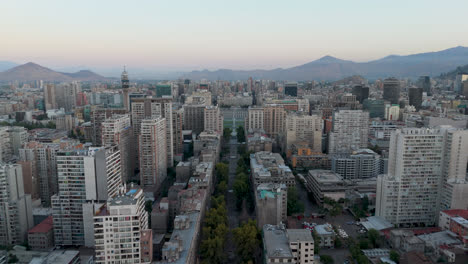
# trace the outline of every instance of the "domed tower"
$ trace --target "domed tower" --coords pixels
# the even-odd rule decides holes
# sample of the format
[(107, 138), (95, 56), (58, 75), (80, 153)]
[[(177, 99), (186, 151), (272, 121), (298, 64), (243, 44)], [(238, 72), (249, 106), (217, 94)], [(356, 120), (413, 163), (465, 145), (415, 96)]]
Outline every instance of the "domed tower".
[(128, 111), (130, 111), (129, 106), (129, 95), (128, 97), (129, 89), (129, 83), (128, 74), (124, 65), (124, 70), (121, 75), (121, 83), (123, 91), (123, 100), (124, 108)]

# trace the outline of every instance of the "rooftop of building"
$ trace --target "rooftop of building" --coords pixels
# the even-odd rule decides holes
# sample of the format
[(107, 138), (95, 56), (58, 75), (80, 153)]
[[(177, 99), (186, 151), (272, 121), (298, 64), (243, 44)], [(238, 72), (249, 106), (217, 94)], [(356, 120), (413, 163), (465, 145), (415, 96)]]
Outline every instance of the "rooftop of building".
[(284, 228), (276, 226), (270, 225), (265, 225), (263, 228), (263, 238), (265, 250), (265, 255), (269, 258), (293, 258), (292, 252), (289, 246), (289, 241), (286, 235)]
[(333, 228), (330, 224), (326, 223), (327, 224), (319, 225), (315, 226), (315, 232), (319, 235), (333, 235), (335, 234)]
[(79, 256), (80, 252), (75, 250), (55, 250), (46, 255), (47, 256), (37, 257), (33, 258), (29, 264), (46, 264), (50, 263), (59, 264), (66, 264), (73, 263), (73, 260)]
[(168, 244), (167, 241), (163, 246), (162, 251), (174, 249), (174, 245), (177, 244), (178, 240), (182, 241), (180, 253), (180, 258), (176, 260), (172, 261), (162, 261), (154, 262), (162, 264), (169, 263), (180, 264), (187, 263), (188, 252), (193, 245), (191, 244), (196, 242), (194, 235), (197, 228), (198, 223), (200, 215), (200, 212), (193, 212), (182, 215), (175, 216), (176, 218), (187, 217), (190, 223), (187, 229), (174, 229)]
[(312, 242), (314, 241), (311, 233), (310, 230), (304, 229), (287, 229), (286, 232), (289, 239), (289, 241), (298, 241), (302, 242), (307, 241)]
[(392, 228), (393, 226), (390, 222), (383, 218), (378, 216), (369, 216), (366, 221), (361, 221), (361, 225), (368, 230), (373, 229), (380, 231), (386, 229)]
[(330, 170), (309, 170), (309, 175), (314, 178), (317, 182), (324, 183), (338, 183), (343, 182), (343, 178), (338, 174)]
[(40, 233), (45, 233), (51, 231), (53, 228), (53, 217), (50, 215), (40, 223), (35, 226), (28, 231), (29, 234)]
[(285, 184), (277, 184), (271, 183), (268, 183), (264, 184), (259, 184), (257, 187), (257, 194), (261, 199), (268, 198), (275, 198), (275, 196), (279, 195), (281, 190), (286, 191), (287, 191), (287, 188)]
[(461, 217), (465, 219), (468, 219), (468, 210), (464, 209), (452, 209), (448, 210), (445, 210), (441, 212), (444, 213), (452, 217)]
[(456, 238), (457, 236), (456, 234), (450, 231), (446, 230), (444, 231), (428, 234), (419, 235), (418, 238), (422, 239), (426, 244), (430, 244), (434, 248), (435, 248), (441, 245), (448, 245), (461, 244), (461, 241)]

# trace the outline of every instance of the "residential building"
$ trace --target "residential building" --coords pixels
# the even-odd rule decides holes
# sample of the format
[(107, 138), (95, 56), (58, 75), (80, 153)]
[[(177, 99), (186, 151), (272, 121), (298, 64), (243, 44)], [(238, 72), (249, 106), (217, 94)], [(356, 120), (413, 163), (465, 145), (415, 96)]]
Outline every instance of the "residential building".
[(148, 214), (145, 210), (145, 202), (143, 189), (132, 187), (127, 191), (122, 186), (118, 195), (110, 199), (95, 213), (94, 220), (94, 231), (96, 263), (102, 264), (119, 263), (151, 263), (152, 259), (152, 232), (148, 227)]
[(105, 120), (102, 124), (102, 139), (101, 141), (103, 146), (108, 146), (117, 145), (120, 151), (121, 156), (120, 160), (121, 164), (122, 180), (123, 182), (127, 182), (129, 180), (134, 180), (135, 158), (133, 131), (131, 127), (131, 123), (130, 118), (128, 114), (120, 115), (117, 114)]
[(217, 106), (206, 106), (204, 110), (204, 131), (212, 131), (220, 133), (222, 133), (223, 129), (223, 117), (221, 113), (220, 108)]
[(311, 115), (300, 113), (292, 113), (287, 115), (284, 136), (283, 147), (284, 151), (288, 151), (293, 143), (303, 142), (307, 143), (313, 152), (322, 152), (322, 132), (323, 128), (322, 123), (323, 122), (321, 117), (317, 115)]
[[(133, 135), (137, 138), (139, 138), (141, 131), (141, 124), (143, 119), (149, 119), (164, 118), (166, 127), (165, 132), (166, 134), (165, 139), (166, 143), (167, 167), (169, 168), (173, 166), (174, 154), (174, 144), (173, 117), (173, 112), (172, 98), (131, 98), (131, 116), (133, 131)], [(138, 157), (138, 152), (135, 156)]]
[(268, 264), (279, 263), (292, 263), (297, 264), (314, 263), (314, 241), (310, 231), (305, 229), (285, 229), (283, 225), (276, 226), (274, 225), (264, 225), (262, 234), (264, 253), (264, 263)]
[(161, 186), (161, 184), (167, 176), (167, 158), (166, 150), (167, 152), (166, 141), (166, 119), (164, 118), (159, 117), (152, 119), (145, 119), (141, 120), (141, 131), (139, 135), (139, 143), (140, 183), (142, 187), (148, 187), (155, 191), (157, 191)]
[(334, 243), (336, 235), (333, 228), (330, 224), (326, 223), (321, 225), (316, 225), (314, 231), (319, 239), (319, 246), (323, 248), (334, 248)]
[(257, 224), (260, 229), (267, 224), (274, 225), (278, 225), (282, 223), (286, 223), (287, 219), (287, 188), (285, 184), (278, 184), (267, 183), (263, 184), (259, 184), (255, 191), (255, 207)]
[(375, 177), (381, 174), (381, 161), (380, 156), (373, 151), (369, 149), (361, 149), (354, 152), (350, 155), (336, 155), (331, 158), (331, 170), (341, 176), (345, 179), (358, 179)]
[(107, 119), (111, 117), (115, 114), (125, 114), (127, 110), (123, 108), (96, 108), (91, 111), (90, 115), (91, 125), (93, 129), (92, 137), (92, 141), (94, 145), (98, 146), (102, 146), (102, 123)]
[(391, 136), (388, 167), (388, 174), (379, 176), (377, 184), (376, 215), (385, 218), (393, 224), (401, 226), (418, 225), (432, 225), (436, 223), (440, 210), (453, 209), (463, 209), (468, 207), (467, 201), (468, 185), (466, 181), (466, 169), (468, 158), (466, 150), (468, 146), (468, 130), (458, 130), (446, 126), (435, 129), (423, 128), (419, 129), (407, 128), (395, 131)]
[(115, 197), (118, 193), (119, 188), (122, 184), (121, 174), (120, 153), (117, 146), (109, 147), (85, 147), (78, 149), (61, 150), (56, 154), (56, 158), (58, 178), (58, 193), (52, 197), (53, 220), (56, 245), (67, 246), (79, 246), (84, 245), (90, 247), (94, 246), (93, 223), (93, 217), (95, 210), (110, 198)]
[(55, 85), (53, 84), (46, 84), (43, 89), (44, 97), (45, 108), (46, 110), (55, 109), (57, 108), (56, 98), (55, 91)]
[(0, 245), (4, 246), (11, 245), (21, 244), (27, 241), (27, 231), (33, 226), (32, 205), (31, 196), (24, 193), (23, 184), (22, 169), (20, 165), (16, 164), (8, 164), (0, 161)]
[(52, 249), (55, 245), (54, 241), (53, 222), (53, 217), (49, 216), (44, 220), (40, 223), (28, 231), (28, 244), (32, 250), (44, 251), (48, 251)]
[(368, 143), (369, 127), (369, 113), (361, 110), (340, 110), (333, 113), (333, 126), (329, 136), (328, 154), (343, 154), (350, 153), (355, 150), (366, 148)]
[(283, 159), (280, 154), (276, 153), (267, 152), (263, 151), (264, 152), (258, 152), (250, 155), (251, 174), (253, 179), (254, 188), (258, 187), (260, 184), (264, 183), (268, 184), (269, 183), (284, 184), (288, 187), (295, 186), (295, 179), (290, 168), (286, 166)]

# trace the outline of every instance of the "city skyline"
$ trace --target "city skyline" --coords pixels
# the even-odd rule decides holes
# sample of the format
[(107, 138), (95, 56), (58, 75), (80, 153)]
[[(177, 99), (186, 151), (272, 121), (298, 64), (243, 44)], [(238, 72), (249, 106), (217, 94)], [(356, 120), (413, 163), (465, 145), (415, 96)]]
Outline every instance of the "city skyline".
[(468, 3), (460, 1), (448, 12), (440, 12), (447, 7), (437, 1), (417, 1), (401, 4), (379, 4), (364, 0), (359, 4), (345, 2), (337, 3), (320, 3), (309, 1), (296, 1), (292, 3), (258, 1), (254, 3), (220, 3), (214, 0), (201, 3), (185, 2), (179, 5), (166, 2), (145, 1), (133, 6), (124, 1), (66, 3), (52, 1), (48, 4), (40, 4), (33, 1), (26, 1), (23, 5), (14, 2), (4, 4), (4, 14), (0, 19), (0, 23), (6, 26), (3, 31), (4, 40), (0, 45), (0, 59), (21, 63), (32, 61), (58, 69), (77, 68), (106, 68), (124, 65), (134, 68), (142, 68), (161, 71), (180, 71), (227, 68), (232, 69), (263, 69), (284, 68), (299, 65), (329, 55), (339, 58), (359, 62), (374, 60), (393, 54), (403, 55), (441, 50), (457, 46), (468, 46), (468, 38), (463, 34), (468, 22), (463, 20), (463, 11)]

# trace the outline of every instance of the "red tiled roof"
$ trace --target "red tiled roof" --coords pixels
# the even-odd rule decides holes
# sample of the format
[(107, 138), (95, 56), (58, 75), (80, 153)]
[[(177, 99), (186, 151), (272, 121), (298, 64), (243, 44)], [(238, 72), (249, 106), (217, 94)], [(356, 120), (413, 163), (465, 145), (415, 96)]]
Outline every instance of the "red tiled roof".
[(28, 233), (44, 233), (49, 232), (52, 228), (53, 230), (53, 218), (54, 217), (50, 216), (48, 217), (40, 223), (28, 231)]
[(468, 219), (468, 210), (462, 209), (450, 209), (452, 210), (447, 210), (441, 211), (446, 214), (447, 214), (452, 217), (456, 217), (457, 216), (461, 217), (465, 219)]

